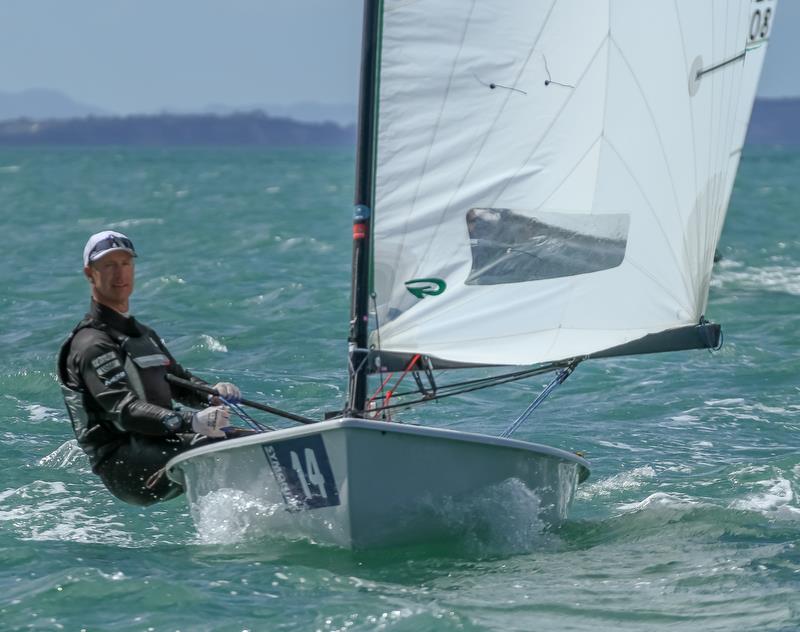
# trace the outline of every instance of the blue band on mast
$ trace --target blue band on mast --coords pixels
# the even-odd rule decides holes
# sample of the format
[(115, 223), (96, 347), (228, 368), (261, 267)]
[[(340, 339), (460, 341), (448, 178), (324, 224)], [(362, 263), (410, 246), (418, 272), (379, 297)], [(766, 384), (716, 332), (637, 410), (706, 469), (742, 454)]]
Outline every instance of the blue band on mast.
[(370, 218), (371, 214), (371, 210), (368, 206), (364, 205), (356, 205), (354, 208), (354, 222), (366, 221)]

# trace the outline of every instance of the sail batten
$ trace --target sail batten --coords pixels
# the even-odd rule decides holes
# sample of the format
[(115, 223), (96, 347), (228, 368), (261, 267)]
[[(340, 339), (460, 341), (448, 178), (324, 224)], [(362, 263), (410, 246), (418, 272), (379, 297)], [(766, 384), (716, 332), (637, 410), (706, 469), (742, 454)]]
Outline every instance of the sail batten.
[(644, 3), (633, 0), (474, 0), (384, 0), (376, 140), (373, 279), (382, 351), (423, 354), (454, 364), (532, 365), (588, 356), (674, 330), (695, 327), (706, 312), (713, 257), (724, 221), (776, 5), (775, 0), (717, 0), (711, 4), (684, 0)]

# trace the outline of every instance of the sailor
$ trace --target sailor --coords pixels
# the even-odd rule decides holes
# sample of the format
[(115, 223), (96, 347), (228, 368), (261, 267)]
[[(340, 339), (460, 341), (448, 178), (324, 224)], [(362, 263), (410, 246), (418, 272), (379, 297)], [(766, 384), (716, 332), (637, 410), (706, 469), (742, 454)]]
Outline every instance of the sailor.
[[(229, 413), (216, 396), (209, 401), (193, 390), (175, 386), (166, 380), (167, 373), (201, 385), (206, 383), (192, 375), (175, 360), (154, 330), (137, 321), (129, 312), (129, 301), (134, 285), (134, 259), (137, 255), (130, 239), (122, 233), (107, 230), (92, 235), (83, 250), (83, 271), (90, 285), (92, 298), (89, 312), (72, 331), (59, 351), (57, 373), (77, 441), (88, 456), (93, 470), (113, 495), (129, 504), (146, 505), (178, 496), (183, 490), (165, 477), (163, 469), (167, 461), (181, 451), (226, 437), (222, 429), (229, 425)], [(239, 389), (231, 383), (222, 382), (213, 386), (226, 401), (237, 401), (240, 397)], [(199, 412), (174, 408), (173, 399), (189, 407), (202, 408)]]

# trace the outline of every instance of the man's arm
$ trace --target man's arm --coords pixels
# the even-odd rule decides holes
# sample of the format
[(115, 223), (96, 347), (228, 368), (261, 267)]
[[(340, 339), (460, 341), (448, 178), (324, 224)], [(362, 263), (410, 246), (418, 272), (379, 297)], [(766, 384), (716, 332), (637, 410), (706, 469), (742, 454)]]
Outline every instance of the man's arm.
[[(209, 405), (209, 396), (193, 389), (179, 386), (170, 382), (170, 387), (173, 399), (186, 406), (197, 408), (201, 408)], [(180, 378), (204, 386), (209, 386), (208, 383), (192, 374), (178, 363), (163, 343), (160, 338), (157, 338), (161, 349), (169, 359), (170, 363), (167, 367), (167, 372)]]
[[(217, 405), (221, 403), (218, 399), (196, 390), (170, 383), (170, 388), (173, 399), (187, 406), (194, 407), (202, 407), (210, 405)], [(150, 330), (153, 334), (151, 339), (157, 342), (158, 346), (171, 362), (166, 369), (170, 374), (193, 383), (209, 387), (210, 384), (195, 376), (183, 367), (171, 354), (163, 341), (154, 331)], [(220, 382), (211, 387), (217, 389), (223, 397), (237, 403), (241, 396), (239, 389), (233, 384), (226, 382)]]
[(187, 430), (191, 427), (191, 412), (179, 412), (149, 403), (140, 399), (131, 386), (125, 368), (125, 357), (118, 345), (106, 334), (95, 329), (84, 329), (79, 332), (73, 341), (67, 364), (70, 376), (85, 387), (98, 406), (104, 410), (118, 430), (153, 436), (167, 436), (176, 431)]

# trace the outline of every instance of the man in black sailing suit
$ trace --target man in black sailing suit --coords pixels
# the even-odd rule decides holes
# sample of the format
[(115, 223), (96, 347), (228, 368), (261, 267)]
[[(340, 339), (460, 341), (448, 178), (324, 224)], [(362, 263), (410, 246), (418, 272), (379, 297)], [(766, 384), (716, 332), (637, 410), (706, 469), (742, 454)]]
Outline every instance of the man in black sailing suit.
[[(58, 357), (58, 377), (78, 443), (88, 455), (92, 468), (113, 495), (129, 503), (146, 505), (178, 496), (183, 490), (163, 476), (163, 467), (170, 458), (188, 449), (226, 436), (222, 429), (228, 425), (229, 411), (215, 398), (209, 401), (193, 390), (176, 386), (166, 380), (167, 373), (200, 384), (206, 383), (192, 375), (175, 360), (155, 331), (139, 322), (129, 314), (129, 298), (133, 290), (135, 249), (129, 238), (116, 231), (101, 231), (89, 239), (84, 250), (84, 273), (90, 283), (92, 295), (90, 311), (74, 329), (61, 348)], [(234, 401), (241, 397), (238, 388), (231, 383), (218, 383), (214, 387), (226, 399)], [(203, 410), (196, 412), (173, 409), (173, 400)]]

